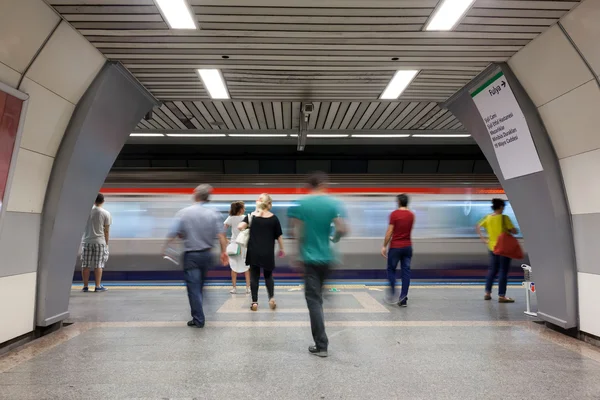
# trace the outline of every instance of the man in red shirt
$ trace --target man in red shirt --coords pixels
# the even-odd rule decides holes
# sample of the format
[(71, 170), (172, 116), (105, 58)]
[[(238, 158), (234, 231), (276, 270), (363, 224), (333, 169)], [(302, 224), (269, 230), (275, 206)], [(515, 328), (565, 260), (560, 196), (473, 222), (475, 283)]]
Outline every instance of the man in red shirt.
[[(390, 293), (386, 297), (386, 302), (392, 304), (396, 303), (402, 307), (406, 307), (408, 299), (408, 291), (410, 283), (410, 266), (413, 253), (411, 239), (411, 233), (415, 218), (414, 213), (407, 208), (409, 200), (407, 194), (401, 194), (397, 196), (398, 208), (391, 213), (389, 223), (381, 253), (387, 260), (387, 267), (388, 279), (390, 283)], [(396, 285), (396, 270), (399, 262), (401, 266), (402, 290), (398, 299), (395, 289)]]

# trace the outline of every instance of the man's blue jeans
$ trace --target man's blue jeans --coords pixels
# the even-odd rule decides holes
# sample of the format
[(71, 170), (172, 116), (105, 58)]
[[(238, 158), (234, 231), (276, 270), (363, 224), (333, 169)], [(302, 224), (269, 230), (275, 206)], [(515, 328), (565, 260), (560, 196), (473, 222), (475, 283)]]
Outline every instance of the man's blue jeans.
[(186, 283), (188, 296), (191, 309), (191, 313), (193, 321), (197, 326), (204, 326), (205, 322), (205, 318), (202, 305), (203, 300), (203, 296), (202, 292), (208, 269), (213, 262), (213, 258), (210, 251), (203, 251), (199, 252), (189, 252), (185, 253), (183, 262), (184, 276)]
[(396, 272), (397, 266), (400, 262), (401, 268), (401, 272), (402, 288), (400, 296), (400, 301), (407, 297), (410, 284), (411, 272), (411, 261), (413, 254), (412, 246), (407, 247), (399, 248), (390, 248), (388, 252), (387, 267), (388, 278), (392, 295), (395, 294), (396, 280)]

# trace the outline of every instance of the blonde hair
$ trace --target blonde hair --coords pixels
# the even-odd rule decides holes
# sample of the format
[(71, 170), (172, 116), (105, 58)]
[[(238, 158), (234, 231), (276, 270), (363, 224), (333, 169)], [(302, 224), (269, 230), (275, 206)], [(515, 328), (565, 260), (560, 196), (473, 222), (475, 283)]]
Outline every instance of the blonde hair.
[(267, 211), (271, 209), (272, 207), (272, 200), (271, 196), (267, 193), (264, 193), (260, 195), (261, 202), (257, 203), (257, 208), (262, 211)]

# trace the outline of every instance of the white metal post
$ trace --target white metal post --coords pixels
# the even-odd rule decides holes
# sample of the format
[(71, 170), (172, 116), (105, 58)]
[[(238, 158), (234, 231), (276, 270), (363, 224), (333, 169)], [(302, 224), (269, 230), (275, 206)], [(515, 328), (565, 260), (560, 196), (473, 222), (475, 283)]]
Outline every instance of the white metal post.
[(531, 282), (530, 278), (532, 271), (532, 267), (526, 264), (522, 264), (522, 268), (524, 271), (524, 280), (523, 285), (526, 291), (526, 310), (524, 313), (529, 316), (537, 317), (537, 313), (531, 311), (531, 302), (530, 298), (531, 288)]

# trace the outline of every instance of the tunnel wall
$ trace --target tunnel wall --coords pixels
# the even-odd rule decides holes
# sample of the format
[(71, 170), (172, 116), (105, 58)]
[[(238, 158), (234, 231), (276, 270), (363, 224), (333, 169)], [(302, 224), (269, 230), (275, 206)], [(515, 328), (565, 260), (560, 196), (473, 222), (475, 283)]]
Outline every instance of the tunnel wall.
[(537, 108), (551, 140), (559, 161), (572, 219), (573, 233), (576, 255), (578, 286), (579, 322), (581, 331), (600, 336), (600, 248), (597, 237), (600, 232), (600, 130), (598, 120), (600, 109), (600, 2), (596, 0), (586, 0), (554, 26), (512, 57), (509, 64)]
[(64, 22), (41, 0), (23, 1), (3, 1), (0, 16), (0, 82), (27, 94), (29, 98), (19, 147), (13, 155), (12, 181), (8, 190), (4, 216), (0, 228), (0, 343), (34, 330), (39, 239), (42, 213), (50, 174), (66, 128), (78, 102), (106, 61), (104, 56), (68, 24)]

